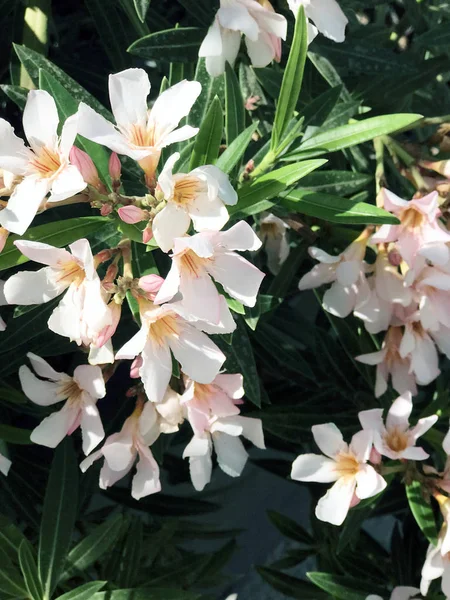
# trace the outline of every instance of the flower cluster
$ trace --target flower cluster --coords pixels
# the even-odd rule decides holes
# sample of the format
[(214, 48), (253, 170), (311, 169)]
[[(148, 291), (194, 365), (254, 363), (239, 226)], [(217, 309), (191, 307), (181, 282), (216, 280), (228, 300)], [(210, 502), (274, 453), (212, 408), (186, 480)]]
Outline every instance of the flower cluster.
[[(226, 297), (253, 308), (264, 274), (239, 253), (258, 250), (262, 243), (251, 227), (242, 220), (223, 230), (229, 219), (226, 206), (237, 203), (237, 195), (226, 174), (213, 165), (201, 166), (186, 174), (174, 171), (181, 155), (174, 153), (159, 170), (161, 152), (164, 147), (197, 135), (197, 128), (177, 125), (188, 114), (202, 89), (198, 82), (183, 81), (161, 93), (150, 111), (146, 105), (151, 83), (143, 69), (132, 69), (110, 76), (109, 88), (115, 125), (83, 103), (63, 126), (60, 138), (57, 134), (58, 120), (55, 102), (47, 92), (30, 91), (24, 115), (24, 128), (30, 145), (27, 149), (8, 123), (1, 121), (0, 162), (3, 184), (10, 198), (0, 213), (0, 222), (7, 231), (23, 234), (37, 213), (59, 202), (88, 201), (106, 217), (111, 214), (119, 223), (142, 224), (142, 243), (148, 243), (152, 238), (163, 252), (170, 253), (171, 267), (165, 279), (156, 274), (134, 277), (130, 240), (125, 238), (116, 246), (94, 254), (87, 238), (74, 241), (67, 250), (36, 241), (16, 240), (14, 245), (28, 259), (44, 266), (37, 270), (20, 271), (2, 283), (0, 304), (39, 305), (60, 297), (48, 320), (49, 329), (87, 350), (89, 364), (77, 366), (71, 376), (59, 372), (38, 355), (28, 354), (34, 373), (24, 364), (19, 372), (22, 389), (31, 401), (45, 408), (65, 400), (62, 410), (49, 414), (32, 433), (31, 441), (53, 448), (80, 427), (86, 458), (80, 466), (84, 470), (103, 456), (99, 485), (105, 489), (127, 474), (139, 457), (131, 492), (136, 499), (160, 490), (159, 468), (149, 448), (161, 434), (174, 433), (186, 418), (195, 434), (183, 453), (189, 459), (193, 485), (201, 490), (211, 478), (213, 447), (220, 467), (233, 477), (240, 474), (248, 457), (240, 435), (264, 449), (261, 421), (241, 416), (238, 406), (244, 393), (242, 375), (222, 373), (225, 356), (209, 334), (230, 334), (237, 328)], [(120, 432), (108, 437), (100, 450), (96, 450), (105, 435), (97, 403), (106, 393), (105, 385), (119, 361), (132, 360), (130, 376), (138, 380), (127, 395), (137, 398), (134, 411), (125, 421)], [(122, 194), (120, 153), (139, 164), (148, 193), (141, 198)], [(109, 162), (110, 182), (102, 181), (90, 156), (73, 144), (77, 134), (112, 150)], [(120, 325), (123, 301), (128, 297), (137, 305), (139, 330), (120, 348), (114, 348), (113, 336)], [(178, 393), (170, 387), (174, 360), (180, 364), (181, 379), (174, 378)], [(0, 468), (6, 474), (11, 463), (1, 456)]]
[[(323, 296), (323, 308), (338, 317), (346, 317), (352, 312), (362, 320), (367, 331), (372, 334), (387, 331), (380, 350), (356, 357), (362, 364), (377, 365), (375, 395), (379, 397), (386, 392), (390, 376), (395, 390), (401, 394), (407, 391), (417, 394), (417, 385), (428, 385), (439, 375), (438, 350), (450, 358), (450, 234), (440, 217), (439, 198), (437, 191), (406, 201), (387, 190), (382, 190), (381, 197), (383, 206), (400, 220), (398, 225), (383, 225), (374, 233), (368, 227), (341, 255), (333, 256), (317, 248), (310, 248), (310, 255), (320, 262), (301, 279), (299, 286), (301, 290), (332, 283)], [(369, 265), (365, 260), (368, 243), (376, 250), (376, 261)]]

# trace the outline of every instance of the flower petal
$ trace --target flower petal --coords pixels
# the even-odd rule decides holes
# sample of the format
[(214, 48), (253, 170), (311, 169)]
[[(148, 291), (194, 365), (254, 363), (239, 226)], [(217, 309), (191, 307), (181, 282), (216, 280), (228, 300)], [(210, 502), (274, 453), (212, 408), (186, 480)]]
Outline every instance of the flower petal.
[(265, 274), (251, 263), (239, 255), (233, 252), (224, 252), (216, 254), (214, 261), (209, 267), (209, 271), (216, 281), (218, 281), (229, 294), (245, 305), (251, 307), (255, 306), (258, 292)]
[(371, 410), (359, 411), (358, 416), (359, 420), (364, 430), (369, 430), (381, 432), (384, 428), (383, 423), (383, 409), (369, 409)]
[(44, 146), (50, 149), (55, 148), (57, 141), (57, 130), (59, 123), (59, 118), (56, 105), (54, 100), (48, 92), (41, 90), (31, 90), (28, 94), (26, 104), (23, 115), (23, 126), (25, 134), (29, 143), (32, 148), (37, 150)]
[(81, 427), (82, 437), (83, 442), (82, 445), (84, 454), (87, 455), (102, 441), (105, 435), (99, 411), (94, 403), (86, 403), (82, 411), (80, 427)]
[(385, 489), (387, 484), (385, 480), (378, 474), (372, 466), (368, 465), (364, 465), (356, 475), (355, 477), (357, 485), (356, 488), (356, 494), (359, 499), (364, 499), (372, 497), (376, 495)]
[(219, 374), (215, 379), (213, 383), (226, 393), (230, 398), (234, 399), (238, 399), (242, 398), (244, 394), (243, 381), (243, 376), (240, 374), (230, 374)]
[(55, 448), (64, 438), (70, 430), (77, 419), (78, 415), (78, 408), (68, 408), (66, 404), (61, 410), (52, 414), (41, 422), (32, 432), (29, 439), (34, 443), (51, 448)]
[(169, 344), (171, 349), (176, 359), (180, 362), (183, 372), (191, 378), (199, 383), (211, 383), (219, 373), (220, 369), (225, 361), (225, 356), (215, 344), (209, 339), (207, 335), (186, 323), (184, 330), (180, 333), (178, 338), (170, 337)]
[(168, 387), (172, 373), (172, 361), (168, 345), (161, 345), (148, 341), (145, 345), (141, 355), (143, 362), (139, 370), (139, 373), (147, 395), (151, 402), (158, 402), (162, 401)]
[(238, 477), (242, 472), (248, 459), (248, 455), (241, 440), (237, 437), (235, 437), (219, 432), (213, 433), (213, 442), (216, 453), (219, 466), (225, 473), (232, 477)]
[(32, 402), (41, 406), (49, 406), (59, 402), (64, 399), (59, 392), (61, 385), (60, 383), (45, 381), (37, 378), (27, 366), (22, 365), (19, 370), (19, 377), (23, 392)]
[(101, 368), (97, 366), (85, 365), (80, 365), (74, 369), (73, 378), (80, 388), (85, 391), (94, 399), (98, 399), (103, 398), (106, 394), (105, 384)]
[(41, 377), (49, 379), (55, 382), (61, 381), (68, 377), (64, 373), (58, 372), (46, 361), (42, 358), (30, 352), (27, 355), (27, 357), (31, 363), (35, 372)]
[(342, 434), (334, 423), (324, 423), (326, 424), (314, 425), (312, 428), (312, 433), (315, 441), (320, 450), (327, 456), (333, 458), (340, 452), (348, 450), (348, 445), (344, 442)]
[(33, 220), (41, 204), (49, 190), (49, 181), (44, 179), (39, 179), (34, 176), (29, 176), (24, 178), (22, 182), (17, 185), (8, 201), (7, 205), (4, 209), (0, 211), (0, 225), (9, 231), (20, 235), (24, 234)]
[(26, 148), (23, 140), (15, 135), (13, 127), (5, 119), (0, 119), (0, 168), (11, 172), (17, 175), (24, 175), (26, 174), (29, 161), (29, 152)]
[(124, 129), (134, 125), (145, 126), (147, 119), (147, 98), (150, 92), (150, 83), (148, 75), (143, 69), (137, 68), (131, 68), (109, 76), (109, 93), (112, 110), (117, 124)]
[(356, 483), (355, 479), (351, 477), (339, 478), (323, 497), (319, 501), (316, 507), (315, 514), (318, 519), (336, 525), (342, 525), (348, 513), (354, 494)]
[(160, 472), (159, 467), (152, 454), (149, 448), (143, 445), (139, 444), (139, 460), (137, 466), (136, 473), (132, 481), (132, 497), (138, 500), (144, 497), (161, 491), (161, 485), (159, 477)]
[(143, 326), (116, 354), (116, 360), (130, 359), (134, 358), (142, 352), (147, 341), (147, 327)]
[(410, 392), (406, 392), (394, 401), (389, 410), (386, 420), (387, 429), (391, 429), (398, 428), (404, 431), (409, 427), (409, 420), (412, 410), (412, 400)]
[(326, 483), (330, 483), (336, 481), (339, 477), (339, 476), (336, 470), (336, 462), (333, 460), (322, 455), (314, 454), (304, 454), (297, 457), (292, 464), (291, 478), (298, 481)]
[(51, 194), (47, 202), (58, 202), (71, 197), (80, 192), (86, 188), (86, 184), (79, 170), (73, 165), (68, 165), (62, 170), (52, 183), (51, 190)]
[(218, 234), (217, 239), (220, 246), (232, 251), (234, 250), (243, 251), (247, 250), (254, 251), (258, 250), (262, 245), (261, 241), (249, 224), (244, 221), (240, 221), (227, 230)]
[(155, 217), (152, 224), (152, 229), (155, 240), (163, 252), (169, 252), (173, 247), (175, 238), (184, 236), (188, 230), (191, 220), (189, 215), (183, 208), (179, 208), (176, 204), (169, 202)]

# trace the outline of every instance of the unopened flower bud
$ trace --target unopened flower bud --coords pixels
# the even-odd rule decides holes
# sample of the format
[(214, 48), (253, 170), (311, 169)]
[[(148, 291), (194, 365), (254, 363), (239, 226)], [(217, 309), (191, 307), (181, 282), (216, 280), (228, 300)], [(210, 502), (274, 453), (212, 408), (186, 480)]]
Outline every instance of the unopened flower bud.
[(393, 249), (389, 251), (388, 256), (389, 263), (393, 266), (399, 267), (398, 266), (402, 263), (402, 257), (400, 253), (397, 249)]
[(88, 154), (75, 146), (72, 146), (69, 156), (71, 164), (75, 166), (81, 174), (85, 182), (99, 190), (102, 185), (97, 170), (92, 160)]
[(158, 275), (154, 274), (150, 274), (140, 278), (138, 284), (140, 289), (146, 292), (150, 297), (156, 295), (164, 282), (164, 279)]
[(134, 205), (128, 205), (130, 206), (125, 206), (118, 209), (119, 216), (122, 221), (128, 224), (135, 224), (140, 222), (146, 219), (146, 212), (140, 208)]
[(120, 188), (121, 182), (120, 183), (121, 177), (121, 163), (117, 153), (113, 152), (112, 153), (109, 160), (109, 174), (111, 178), (113, 190), (116, 191)]
[(153, 237), (153, 233), (152, 229), (150, 225), (146, 225), (148, 226), (144, 229), (142, 237), (143, 243), (146, 244), (150, 242), (150, 241)]
[(109, 204), (103, 204), (100, 210), (100, 214), (103, 216), (106, 216), (112, 213), (113, 209), (111, 205)]
[(139, 370), (141, 367), (143, 363), (142, 357), (139, 354), (134, 360), (131, 365), (130, 372), (130, 377), (132, 378), (136, 378), (136, 379), (140, 377)]
[(103, 328), (100, 332), (97, 338), (96, 343), (96, 347), (102, 347), (106, 342), (110, 340), (112, 336), (115, 332), (119, 323), (121, 315), (121, 305), (114, 302), (109, 302), (108, 307), (111, 318), (111, 324)]
[(382, 457), (380, 453), (373, 447), (370, 454), (369, 459), (369, 461), (373, 464), (377, 465), (381, 463), (382, 461)]

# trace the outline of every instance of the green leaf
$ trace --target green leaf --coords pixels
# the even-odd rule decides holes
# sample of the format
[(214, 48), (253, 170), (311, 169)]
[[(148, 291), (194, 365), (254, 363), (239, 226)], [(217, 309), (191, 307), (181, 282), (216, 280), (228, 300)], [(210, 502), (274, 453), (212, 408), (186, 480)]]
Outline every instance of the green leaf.
[(304, 116), (304, 125), (318, 127), (324, 123), (330, 113), (337, 103), (342, 91), (342, 84), (328, 89), (315, 99), (300, 111), (300, 116)]
[(0, 439), (6, 442), (14, 444), (27, 445), (31, 444), (30, 437), (31, 431), (7, 425), (0, 424)]
[(328, 596), (319, 592), (314, 586), (307, 582), (292, 576), (286, 574), (272, 568), (260, 566), (256, 568), (261, 577), (275, 589), (289, 597), (301, 600), (323, 600), (328, 599)]
[(267, 514), (270, 520), (283, 535), (299, 543), (312, 546), (315, 542), (311, 535), (301, 526), (293, 520), (273, 510), (268, 510)]
[(379, 594), (383, 596), (386, 594), (386, 590), (373, 585), (370, 581), (356, 579), (332, 574), (317, 572), (311, 572), (306, 575), (314, 584), (338, 600), (366, 600), (368, 594)]
[(419, 527), (430, 543), (436, 546), (438, 537), (434, 515), (431, 505), (424, 499), (421, 485), (419, 481), (413, 481), (411, 484), (406, 486), (406, 492), (409, 505), (415, 519)]
[(200, 595), (196, 593), (168, 588), (134, 588), (132, 589), (121, 589), (108, 592), (98, 592), (91, 596), (92, 600), (196, 600), (200, 598)]
[(309, 190), (298, 189), (290, 192), (281, 198), (281, 204), (290, 211), (297, 212), (310, 216), (322, 219), (328, 222), (347, 224), (398, 224), (399, 222), (397, 218), (387, 211), (370, 204), (362, 202), (355, 202), (350, 199), (342, 198), (332, 195), (307, 191)]
[(128, 52), (139, 57), (147, 59), (152, 59), (165, 60), (169, 62), (189, 62), (197, 60), (198, 55), (198, 51), (206, 33), (205, 29), (193, 27), (180, 27), (157, 32), (147, 35), (137, 40), (128, 48)]
[(79, 102), (83, 101), (96, 111), (109, 120), (113, 119), (111, 113), (93, 96), (62, 70), (47, 59), (41, 54), (24, 46), (14, 44), (13, 47), (20, 61), (26, 70), (35, 85), (39, 86), (39, 69), (44, 70), (55, 78), (66, 90), (69, 94)]
[(285, 155), (282, 160), (299, 160), (304, 156), (311, 156), (321, 154), (327, 152), (333, 152), (357, 145), (379, 136), (389, 134), (399, 130), (407, 128), (421, 119), (422, 115), (405, 113), (373, 117), (362, 121), (338, 127), (334, 129), (320, 133), (310, 138), (303, 143), (298, 150), (290, 154)]
[(120, 571), (117, 577), (117, 583), (119, 587), (127, 588), (135, 584), (138, 574), (142, 555), (143, 537), (143, 526), (142, 521), (138, 516), (133, 516), (125, 541), (122, 544), (122, 558)]
[(146, 22), (145, 21), (146, 15), (150, 5), (151, 0), (134, 0), (134, 4), (136, 12), (138, 16), (142, 23)]
[(107, 220), (103, 217), (80, 217), (61, 221), (51, 222), (28, 229), (24, 236), (10, 235), (0, 256), (0, 270), (2, 270), (26, 263), (30, 260), (19, 252), (20, 251), (14, 246), (14, 242), (19, 239), (37, 241), (59, 247), (63, 247), (83, 237), (87, 237), (103, 228)]
[(26, 539), (21, 544), (19, 550), (19, 556), (20, 566), (31, 600), (40, 600), (44, 599), (42, 585), (39, 577), (36, 563), (32, 548), (30, 544)]
[(307, 161), (281, 168), (265, 174), (250, 183), (245, 185), (239, 190), (238, 195), (239, 199), (236, 205), (228, 208), (230, 215), (234, 215), (247, 216), (259, 213), (271, 207), (275, 203), (271, 201), (288, 187), (293, 185), (300, 179), (326, 163), (326, 161), (321, 159)]
[(224, 75), (225, 81), (225, 127), (226, 141), (227, 145), (234, 141), (245, 128), (245, 115), (244, 104), (238, 79), (231, 65), (227, 61)]
[(192, 108), (187, 118), (188, 124), (195, 127), (200, 127), (204, 120), (207, 111), (211, 103), (216, 95), (220, 99), (224, 98), (224, 78), (220, 77), (211, 77), (206, 70), (205, 58), (199, 58), (197, 64), (195, 75), (195, 80), (199, 82), (202, 87), (202, 91)]
[(241, 133), (227, 148), (219, 157), (216, 162), (216, 166), (221, 169), (224, 173), (229, 174), (232, 170), (241, 160), (251, 141), (254, 134), (258, 127), (259, 122), (255, 122)]
[[(79, 103), (62, 84), (57, 81), (51, 74), (41, 69), (39, 72), (39, 82), (40, 88), (50, 93), (55, 100), (61, 121), (65, 121), (70, 116), (76, 113), (78, 109)], [(78, 136), (76, 140), (76, 145), (86, 152), (93, 161), (99, 173), (101, 179), (105, 182), (109, 182), (109, 156), (105, 148), (100, 145), (90, 141), (85, 138)]]
[(191, 170), (204, 165), (214, 164), (218, 156), (223, 134), (223, 116), (222, 107), (219, 98), (216, 96), (211, 104), (204, 120), (196, 137), (190, 163)]
[(18, 555), (19, 549), (23, 541), (26, 539), (23, 534), (15, 525), (2, 515), (0, 515), (0, 551), (2, 550), (7, 553), (8, 558), (12, 558), (18, 562)]
[(39, 539), (38, 562), (39, 575), (44, 587), (45, 600), (49, 600), (60, 578), (67, 557), (78, 508), (77, 504), (78, 488), (78, 466), (71, 439), (66, 437), (57, 448), (54, 455), (46, 490)]
[(367, 187), (373, 180), (373, 176), (361, 173), (351, 171), (321, 170), (321, 171), (312, 173), (302, 179), (301, 189), (316, 192), (336, 194), (342, 196), (353, 194)]
[(102, 556), (116, 541), (121, 529), (123, 522), (123, 518), (121, 513), (110, 518), (97, 527), (71, 550), (67, 558), (66, 568), (62, 578), (67, 579), (73, 576), (78, 572), (84, 571)]
[(101, 588), (105, 586), (107, 582), (105, 581), (94, 581), (82, 585), (72, 590), (57, 597), (55, 600), (91, 600)]
[(0, 87), (2, 90), (8, 97), (11, 100), (22, 110), (26, 107), (25, 106), (29, 90), (25, 88), (19, 86), (3, 84)]
[(28, 598), (29, 594), (19, 573), (8, 560), (7, 556), (0, 550), (0, 592), (3, 592), (6, 596), (1, 597), (7, 597), (11, 596), (16, 599)]
[(110, 60), (111, 64), (116, 71), (122, 70), (128, 68), (128, 57), (124, 49), (129, 41), (127, 33), (124, 29), (125, 21), (123, 14), (117, 10), (115, 3), (108, 0), (85, 0), (85, 3), (91, 15), (97, 29), (98, 35), (106, 53)]
[(294, 114), (301, 88), (308, 46), (307, 33), (307, 23), (303, 7), (301, 7), (297, 15), (294, 35), (289, 56), (283, 78), (280, 94), (278, 100), (274, 121), (274, 125), (271, 140), (271, 148), (274, 152), (279, 145)]

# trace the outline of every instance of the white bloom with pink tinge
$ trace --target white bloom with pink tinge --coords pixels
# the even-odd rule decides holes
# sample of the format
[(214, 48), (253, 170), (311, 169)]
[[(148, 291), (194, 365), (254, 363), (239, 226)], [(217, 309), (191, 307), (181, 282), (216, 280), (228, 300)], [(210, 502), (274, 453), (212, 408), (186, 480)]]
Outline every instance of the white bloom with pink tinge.
[[(348, 20), (336, 0), (288, 0), (289, 7), (296, 15), (301, 5), (304, 7), (306, 16), (314, 22), (314, 33), (316, 34), (317, 30), (326, 37), (336, 42), (343, 42), (345, 39), (345, 30), (348, 23)], [(310, 33), (309, 38), (312, 41)]]
[(388, 412), (385, 425), (383, 421), (383, 409), (373, 409), (359, 412), (358, 416), (363, 429), (373, 433), (373, 443), (376, 450), (382, 455), (394, 460), (402, 459), (415, 460), (425, 460), (430, 456), (421, 448), (416, 446), (417, 439), (429, 430), (439, 418), (436, 414), (419, 420), (416, 426), (410, 428), (409, 421), (413, 406), (410, 391), (395, 400)]
[(381, 350), (375, 352), (357, 356), (356, 360), (364, 364), (377, 366), (376, 374), (375, 393), (375, 397), (379, 397), (385, 393), (388, 387), (388, 381), (390, 376), (392, 376), (392, 387), (400, 394), (409, 391), (414, 395), (417, 394), (416, 377), (411, 371), (411, 357), (400, 355), (400, 347), (403, 335), (400, 327), (390, 327), (387, 332)]
[(57, 133), (59, 119), (55, 101), (47, 92), (40, 90), (31, 90), (28, 95), (23, 117), (23, 126), (30, 148), (26, 147), (23, 141), (15, 135), (12, 127), (5, 119), (0, 119), (0, 167), (24, 179), (15, 187), (6, 207), (0, 213), (0, 225), (12, 232), (21, 235), (25, 233), (48, 193), (51, 192), (48, 202), (59, 202), (77, 194), (85, 188), (86, 184), (77, 168), (69, 163), (69, 154), (77, 133), (77, 115), (68, 118), (64, 124), (59, 138)]
[(372, 450), (372, 433), (367, 431), (361, 431), (354, 435), (349, 445), (344, 442), (341, 432), (332, 422), (312, 427), (312, 432), (316, 443), (324, 455), (312, 454), (299, 455), (292, 465), (291, 478), (298, 481), (326, 483), (336, 482), (319, 501), (315, 512), (317, 519), (336, 525), (341, 525), (344, 521), (350, 508), (362, 500), (376, 495), (385, 489), (386, 482), (371, 465), (367, 464)]
[(188, 379), (186, 383), (186, 390), (180, 400), (186, 411), (188, 419), (194, 431), (194, 436), (184, 451), (183, 458), (189, 457), (191, 479), (195, 489), (200, 491), (210, 482), (212, 470), (212, 451), (215, 450), (220, 468), (227, 474), (233, 477), (240, 476), (249, 457), (239, 436), (243, 436), (252, 442), (258, 448), (265, 449), (263, 432), (261, 420), (240, 416), (236, 405), (244, 394), (242, 374), (219, 374), (208, 386)]
[(405, 324), (404, 334), (399, 349), (399, 353), (402, 358), (408, 358), (410, 361), (410, 372), (415, 375), (416, 382), (420, 385), (427, 385), (436, 379), (441, 372), (438, 366), (439, 360), (438, 353), (434, 342), (426, 330), (425, 331), (420, 322), (411, 320)]
[[(133, 359), (140, 354), (143, 361), (139, 363), (139, 373), (149, 400), (159, 403), (163, 398), (172, 375), (172, 353), (187, 375), (202, 383), (209, 383), (216, 377), (225, 360), (225, 356), (203, 331), (205, 330), (211, 333), (224, 333), (230, 331), (230, 327), (224, 326), (224, 319), (218, 326), (208, 326), (200, 321), (190, 322), (185, 319), (182, 307), (177, 303), (156, 306), (152, 302), (140, 300), (141, 329), (116, 353), (116, 360), (125, 359)], [(222, 308), (222, 314), (227, 320), (226, 303)]]
[[(71, 252), (42, 243), (23, 240), (16, 241), (15, 245), (26, 257), (47, 266), (37, 271), (22, 271), (9, 278), (4, 286), (4, 294), (8, 304), (28, 305), (41, 304), (49, 301), (66, 292), (50, 317), (48, 323), (49, 329), (60, 335), (67, 337), (79, 344), (95, 346), (98, 337), (104, 328), (113, 324), (114, 316), (105, 301), (100, 280), (96, 271), (93, 257), (89, 243), (86, 239), (81, 239), (69, 245)], [(102, 352), (97, 348), (92, 349), (93, 355), (102, 363), (113, 362), (112, 348), (109, 341), (102, 347)]]
[[(420, 593), (420, 589), (408, 586), (396, 586), (392, 591), (390, 598), (390, 600), (414, 600), (413, 596)], [(382, 596), (372, 594), (367, 596), (366, 600), (383, 600)], [(415, 600), (419, 600), (417, 597)]]
[(179, 291), (182, 295), (182, 305), (187, 314), (193, 318), (202, 320), (214, 325), (219, 323), (221, 316), (221, 297), (212, 279), (220, 283), (228, 294), (243, 304), (251, 307), (255, 305), (258, 291), (265, 274), (244, 258), (234, 251), (257, 250), (262, 244), (252, 229), (245, 221), (241, 221), (225, 232), (204, 232), (188, 237), (176, 238), (174, 248), (171, 268), (154, 301), (159, 304), (171, 300)]
[(250, 59), (254, 67), (265, 67), (275, 60), (279, 62), (281, 58), (281, 40), (285, 40), (287, 35), (287, 20), (281, 15), (276, 13), (268, 0), (259, 1), (255, 0), (220, 0), (220, 7), (210, 28), (199, 50), (199, 56), (205, 58), (207, 71), (213, 78), (224, 73), (226, 61), (234, 65), (239, 51), (241, 40), (241, 35), (245, 34), (245, 42)]
[(144, 170), (154, 172), (159, 159), (162, 148), (174, 143), (191, 139), (199, 130), (187, 125), (177, 129), (180, 120), (187, 116), (201, 91), (201, 84), (195, 81), (182, 81), (164, 91), (156, 100), (151, 110), (148, 109), (147, 100), (151, 86), (147, 73), (142, 69), (132, 68), (109, 76), (109, 92), (112, 111), (116, 121), (116, 126), (82, 102), (80, 103), (78, 133), (90, 140), (109, 148), (118, 154), (125, 155), (139, 162)]
[(270, 213), (264, 213), (259, 224), (258, 236), (263, 244), (267, 255), (268, 267), (270, 272), (275, 275), (280, 271), (281, 266), (289, 256), (290, 250), (289, 244), (287, 236), (287, 232), (290, 228), (283, 220)]
[(157, 214), (152, 223), (152, 230), (156, 241), (162, 250), (166, 252), (173, 248), (175, 238), (183, 236), (187, 233), (192, 219), (195, 231), (203, 231), (207, 230), (218, 231), (225, 225), (229, 218), (228, 212), (225, 205), (235, 205), (237, 201), (237, 194), (231, 185), (228, 176), (215, 166), (207, 165), (195, 169), (188, 174), (182, 173), (173, 174), (173, 169), (181, 154), (175, 152), (167, 161), (158, 179), (158, 184), (156, 192), (156, 197), (162, 196), (167, 202), (166, 206)]
[(444, 526), (439, 535), (437, 545), (430, 544), (428, 548), (424, 564), (422, 569), (421, 576), (420, 591), (423, 596), (427, 595), (431, 582), (436, 579), (442, 578), (441, 589), (447, 600), (450, 598), (450, 547), (447, 543), (445, 532), (448, 526)]
[(99, 444), (104, 437), (104, 432), (100, 416), (96, 404), (99, 399), (104, 397), (106, 393), (104, 381), (101, 369), (97, 366), (85, 365), (78, 366), (74, 371), (73, 377), (55, 370), (43, 358), (31, 353), (26, 354), (39, 378), (25, 364), (19, 368), (19, 376), (23, 392), (32, 402), (41, 406), (51, 406), (62, 401), (66, 401), (62, 409), (45, 418), (33, 431), (30, 438), (32, 442), (52, 448), (56, 447), (65, 437), (80, 427), (83, 439), (83, 451), (87, 455)]
[(322, 285), (332, 283), (331, 287), (324, 294), (322, 304), (324, 309), (336, 316), (343, 318), (347, 316), (356, 308), (370, 299), (370, 290), (366, 279), (364, 258), (369, 234), (366, 229), (343, 253), (336, 256), (331, 255), (321, 249), (314, 247), (309, 247), (309, 254), (320, 263), (300, 279), (299, 286), (300, 291), (318, 287)]
[(109, 436), (101, 449), (95, 452), (82, 461), (80, 468), (84, 473), (97, 459), (104, 458), (104, 463), (100, 473), (100, 479), (99, 484), (101, 489), (107, 489), (128, 474), (132, 468), (137, 458), (139, 458), (135, 474), (132, 481), (132, 497), (138, 500), (143, 497), (159, 492), (161, 488), (159, 477), (159, 467), (149, 447), (156, 441), (161, 432), (158, 414), (153, 403), (138, 401), (136, 408), (132, 415), (126, 419), (120, 432)]
[(401, 223), (397, 225), (382, 225), (378, 231), (372, 236), (372, 243), (378, 244), (380, 243), (397, 242), (399, 252), (410, 268), (420, 270), (425, 264), (425, 257), (420, 254), (428, 247), (434, 263), (443, 264), (449, 261), (450, 255), (446, 244), (450, 243), (450, 234), (442, 225), (438, 219), (441, 214), (438, 202), (439, 196), (436, 191), (421, 198), (407, 201), (400, 198), (385, 188), (383, 192), (384, 208), (397, 216)]
[(416, 300), (419, 304), (419, 319), (424, 329), (433, 332), (437, 332), (443, 327), (448, 329), (450, 325), (450, 273), (444, 271), (436, 267), (427, 266), (422, 269), (412, 285)]

